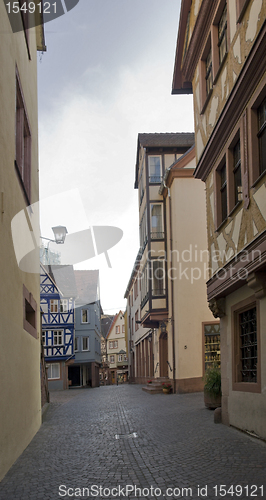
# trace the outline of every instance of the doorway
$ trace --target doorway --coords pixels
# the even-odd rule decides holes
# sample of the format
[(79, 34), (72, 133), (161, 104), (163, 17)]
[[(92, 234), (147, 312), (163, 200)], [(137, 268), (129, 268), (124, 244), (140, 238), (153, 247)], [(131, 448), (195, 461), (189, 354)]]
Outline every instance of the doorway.
[(168, 363), (167, 365), (168, 357), (168, 337), (167, 332), (163, 332), (160, 336), (159, 341), (159, 359), (160, 373), (160, 377), (168, 377)]
[(68, 369), (68, 379), (72, 381), (71, 386), (79, 386), (81, 385), (80, 380), (80, 366), (69, 366)]

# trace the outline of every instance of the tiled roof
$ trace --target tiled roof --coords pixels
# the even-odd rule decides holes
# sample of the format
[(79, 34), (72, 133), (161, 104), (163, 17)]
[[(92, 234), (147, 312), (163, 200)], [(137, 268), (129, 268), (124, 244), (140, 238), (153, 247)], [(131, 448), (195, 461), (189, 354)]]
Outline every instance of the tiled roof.
[(99, 270), (75, 270), (74, 272), (75, 278), (78, 297), (76, 302), (82, 302), (82, 304), (88, 304), (96, 302), (100, 298), (97, 296), (98, 290), (99, 274)]
[(103, 315), (101, 318), (101, 331), (104, 338), (106, 338), (106, 337), (108, 333), (114, 318), (114, 316), (113, 315), (107, 316), (108, 315)]
[(193, 145), (194, 141), (194, 133), (190, 132), (184, 132), (182, 133), (142, 133), (138, 134), (138, 139), (140, 144), (144, 147), (189, 147)]
[(51, 265), (47, 266), (43, 266), (47, 272), (51, 277), (56, 284), (59, 290), (63, 296), (73, 297), (77, 297), (77, 291), (73, 267), (72, 265), (65, 266), (63, 265)]

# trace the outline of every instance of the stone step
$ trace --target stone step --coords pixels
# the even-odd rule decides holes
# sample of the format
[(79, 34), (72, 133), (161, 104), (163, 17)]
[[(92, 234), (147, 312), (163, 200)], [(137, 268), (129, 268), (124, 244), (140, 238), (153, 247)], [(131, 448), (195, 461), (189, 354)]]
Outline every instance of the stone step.
[(151, 384), (147, 385), (148, 386), (142, 388), (143, 391), (148, 393), (151, 394), (156, 394), (163, 393), (163, 388), (161, 387), (157, 387), (153, 386)]

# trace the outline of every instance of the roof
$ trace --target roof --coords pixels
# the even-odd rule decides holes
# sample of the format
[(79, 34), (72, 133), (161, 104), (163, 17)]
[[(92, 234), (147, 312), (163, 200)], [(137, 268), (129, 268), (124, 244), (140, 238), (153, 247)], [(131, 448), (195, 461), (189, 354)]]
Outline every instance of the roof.
[(184, 132), (180, 133), (179, 132), (175, 133), (138, 133), (137, 152), (136, 162), (135, 179), (135, 183), (134, 185), (135, 189), (138, 188), (138, 181), (139, 159), (140, 147), (147, 148), (181, 148), (183, 153), (185, 149), (189, 149), (194, 143), (194, 132)]
[(108, 338), (116, 322), (116, 321), (120, 314), (124, 317), (124, 314), (120, 309), (119, 313), (117, 313), (114, 317), (113, 321), (108, 331), (106, 338)]
[(77, 297), (77, 290), (75, 281), (74, 270), (72, 265), (65, 266), (61, 265), (48, 265), (42, 266), (48, 274), (52, 279), (63, 296), (72, 297)]
[(88, 304), (93, 303), (99, 300), (98, 293), (99, 274), (99, 270), (75, 270), (74, 273), (77, 291), (78, 296), (77, 298), (77, 302), (82, 302), (82, 304)]
[(138, 134), (138, 138), (139, 144), (145, 147), (191, 147), (194, 142), (194, 133), (188, 132), (184, 132), (180, 133), (142, 133)]
[(105, 315), (102, 315), (101, 320), (101, 331), (104, 338), (106, 338), (108, 334), (109, 330), (114, 319), (114, 315), (108, 315), (110, 316)]

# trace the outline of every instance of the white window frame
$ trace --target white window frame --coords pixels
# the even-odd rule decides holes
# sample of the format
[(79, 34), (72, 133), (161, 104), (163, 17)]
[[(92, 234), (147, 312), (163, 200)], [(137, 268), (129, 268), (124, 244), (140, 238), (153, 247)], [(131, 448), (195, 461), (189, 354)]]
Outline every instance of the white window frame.
[[(152, 184), (157, 183), (161, 183), (162, 173), (162, 159), (161, 155), (152, 155), (148, 157), (149, 175), (149, 183)], [(152, 174), (151, 169), (154, 166), (152, 165), (151, 164), (151, 159), (153, 159), (154, 158), (159, 158), (160, 162), (160, 172), (157, 176), (157, 172)]]
[[(49, 363), (51, 364), (46, 364), (47, 372), (47, 376), (48, 380), (51, 380), (60, 379), (60, 363)], [(54, 372), (57, 367), (58, 372), (59, 372), (58, 376), (54, 376)]]
[(123, 356), (124, 355), (120, 354), (118, 356), (118, 362), (122, 362), (123, 360)]
[(120, 334), (120, 325), (117, 325), (116, 328), (116, 334)]
[[(81, 323), (84, 324), (88, 324), (89, 322), (89, 309), (87, 308), (85, 309), (81, 309)], [(83, 312), (86, 311), (87, 321), (83, 321)]]
[[(62, 346), (64, 343), (64, 331), (62, 330), (54, 330), (53, 333), (53, 345), (56, 346)], [(60, 336), (61, 338), (61, 343), (60, 340)]]
[(53, 313), (58, 313), (58, 299), (50, 299), (50, 312)]
[[(165, 265), (163, 260), (158, 259), (154, 259), (153, 261), (152, 259), (152, 292), (153, 296), (157, 297), (164, 296), (166, 292), (165, 287)], [(158, 270), (159, 269), (161, 270), (163, 274), (161, 282), (163, 284), (158, 289), (154, 286), (157, 281), (159, 284), (160, 280), (155, 274)], [(154, 266), (155, 262), (160, 264), (155, 271)], [(154, 292), (158, 291), (157, 292), (157, 293)]]
[(74, 342), (74, 351), (77, 352), (79, 351), (79, 337), (75, 337)]
[[(82, 351), (89, 351), (89, 338), (88, 336), (84, 337), (86, 336), (82, 337)], [(87, 340), (87, 348), (84, 348), (84, 340)]]
[(66, 299), (60, 299), (60, 312), (63, 313), (68, 312), (68, 300)]
[(110, 355), (110, 363), (113, 364), (115, 363), (115, 356), (114, 355)]
[[(155, 202), (150, 204), (150, 213), (151, 233), (151, 238), (154, 239), (160, 239), (164, 238), (164, 234), (163, 213), (163, 205), (164, 204)], [(153, 207), (157, 207), (156, 206), (160, 207), (160, 214), (158, 215), (152, 215), (152, 213)], [(156, 217), (157, 225), (155, 226), (153, 225), (153, 221), (155, 220)]]

